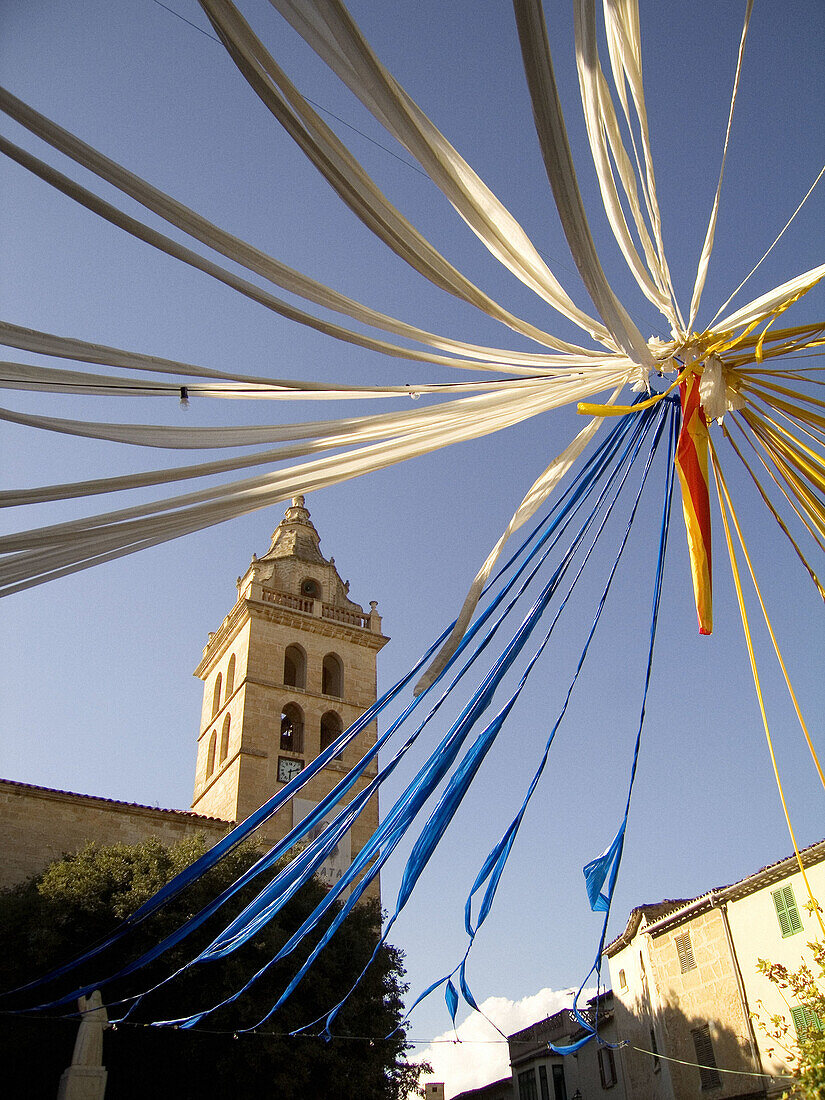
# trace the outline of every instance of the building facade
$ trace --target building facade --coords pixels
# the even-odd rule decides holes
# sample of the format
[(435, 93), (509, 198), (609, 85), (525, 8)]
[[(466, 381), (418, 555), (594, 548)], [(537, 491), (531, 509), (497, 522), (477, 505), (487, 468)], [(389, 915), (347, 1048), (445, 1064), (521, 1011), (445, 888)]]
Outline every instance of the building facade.
[(602, 1043), (592, 1041), (583, 1045), (575, 1054), (561, 1056), (549, 1047), (571, 1045), (587, 1033), (570, 1010), (562, 1010), (508, 1037), (512, 1074), (511, 1094), (515, 1100), (586, 1100), (603, 1097), (607, 1100), (624, 1100), (631, 1095), (626, 1089), (623, 1069), (616, 1045), (618, 1041), (612, 991), (606, 992), (590, 1000), (582, 1014), (597, 1031)]
[(631, 1100), (697, 1100), (702, 1097), (747, 1099), (779, 1097), (791, 1084), (789, 1059), (776, 1041), (768, 1038), (760, 1022), (768, 1025), (772, 1016), (785, 1017), (791, 1041), (821, 1023), (807, 1006), (786, 1003), (777, 987), (758, 969), (760, 958), (795, 970), (814, 959), (808, 943), (823, 939), (820, 922), (808, 903), (809, 887), (814, 899), (825, 897), (825, 839), (800, 851), (804, 875), (794, 854), (767, 866), (738, 881), (696, 897), (639, 906), (632, 910), (624, 930), (606, 949), (613, 989), (588, 1002), (587, 1017), (596, 1023), (602, 1043), (589, 1042), (573, 1055), (556, 1055), (549, 1047), (570, 1045), (585, 1033), (569, 1010), (560, 1011), (508, 1037), (512, 1077), (460, 1095), (501, 1100), (590, 1100), (601, 1096)]
[[(616, 1001), (616, 1027), (626, 1044), (620, 1052), (631, 1096), (662, 1100), (687, 1100), (706, 1095), (741, 1098), (778, 1095), (788, 1086), (789, 1068), (776, 1044), (768, 1040), (758, 1024), (774, 1014), (790, 1016), (777, 988), (756, 967), (760, 957), (796, 969), (803, 959), (811, 961), (808, 941), (822, 937), (818, 920), (805, 907), (807, 888), (794, 855), (761, 869), (742, 880), (694, 898), (633, 908), (624, 931), (606, 949)], [(807, 879), (815, 897), (825, 895), (825, 840), (800, 852)], [(787, 1020), (793, 1030), (805, 1023), (798, 1011)]]

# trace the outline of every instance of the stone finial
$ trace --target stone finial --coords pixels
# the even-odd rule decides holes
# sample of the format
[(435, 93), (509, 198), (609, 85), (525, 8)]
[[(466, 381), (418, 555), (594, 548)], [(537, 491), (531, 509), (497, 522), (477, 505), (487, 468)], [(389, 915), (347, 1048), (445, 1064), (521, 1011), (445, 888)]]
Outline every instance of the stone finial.
[(284, 519), (281, 525), (299, 523), (310, 524), (310, 514), (308, 510), (305, 506), (305, 499), (303, 495), (293, 496), (290, 506), (286, 509)]
[(378, 602), (374, 600), (370, 601), (369, 631), (380, 634), (382, 629), (382, 620), (377, 610)]
[(264, 560), (294, 556), (306, 561), (327, 564), (319, 548), (320, 538), (311, 520), (309, 511), (305, 506), (305, 498), (301, 493), (292, 498), (291, 504), (287, 508), (283, 519), (273, 533), (271, 544)]

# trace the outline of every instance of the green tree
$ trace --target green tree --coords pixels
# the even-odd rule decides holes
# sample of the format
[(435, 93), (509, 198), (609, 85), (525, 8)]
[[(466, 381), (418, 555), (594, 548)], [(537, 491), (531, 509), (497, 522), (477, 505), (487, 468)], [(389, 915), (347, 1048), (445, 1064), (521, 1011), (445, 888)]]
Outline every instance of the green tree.
[(813, 956), (813, 968), (803, 960), (796, 970), (765, 960), (759, 960), (758, 968), (777, 988), (787, 1008), (787, 1014), (768, 1014), (764, 1019), (760, 1012), (756, 1014), (758, 1026), (775, 1046), (768, 1049), (770, 1055), (778, 1047), (798, 1079), (784, 1095), (802, 1100), (825, 1100), (825, 1033), (822, 1026), (825, 1021), (825, 943), (816, 941), (808, 944)]
[[(373, 952), (380, 930), (380, 907), (372, 901), (357, 906), (291, 997), (261, 1031), (245, 1035), (240, 1030), (257, 1022), (269, 1009), (321, 933), (287, 959), (271, 967), (240, 1001), (205, 1018), (197, 1030), (149, 1027), (152, 1021), (181, 1017), (223, 1000), (265, 964), (296, 930), (324, 895), (325, 887), (314, 879), (249, 943), (225, 959), (198, 966), (146, 996), (125, 1022), (106, 1032), (103, 1058), (109, 1072), (107, 1098), (118, 1100), (156, 1096), (209, 1098), (250, 1097), (399, 1100), (417, 1087), (421, 1068), (405, 1060), (408, 1047), (402, 1027), (404, 983), (403, 956), (399, 950), (386, 944), (334, 1024), (334, 1038), (327, 1043), (318, 1036), (319, 1024), (292, 1038), (289, 1033), (323, 1016), (350, 988)], [(0, 923), (6, 940), (0, 958), (0, 988), (12, 989), (76, 955), (98, 940), (206, 849), (202, 836), (168, 848), (155, 838), (138, 845), (93, 846), (53, 863), (43, 874), (0, 895)], [(141, 972), (116, 982), (105, 980), (129, 960), (169, 933), (246, 870), (258, 856), (249, 845), (237, 850), (114, 948), (72, 976), (72, 981), (0, 1001), (0, 1010), (49, 1000), (86, 982), (99, 984), (112, 1017), (119, 1015), (116, 1002), (150, 988), (190, 959), (263, 886), (263, 876), (176, 948)], [(0, 1025), (7, 1049), (16, 1051), (5, 1076), (9, 1095), (54, 1097), (59, 1075), (69, 1062), (78, 1019), (56, 1019), (55, 1009), (30, 1016), (2, 1015)]]

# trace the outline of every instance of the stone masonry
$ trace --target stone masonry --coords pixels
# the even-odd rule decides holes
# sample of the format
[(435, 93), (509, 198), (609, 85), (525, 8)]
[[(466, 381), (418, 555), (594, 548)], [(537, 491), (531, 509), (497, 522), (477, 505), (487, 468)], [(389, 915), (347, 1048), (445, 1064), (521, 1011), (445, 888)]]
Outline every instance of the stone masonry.
[(156, 836), (168, 845), (196, 833), (204, 833), (210, 846), (228, 831), (227, 822), (185, 811), (168, 810), (45, 788), (0, 779), (0, 888), (7, 888), (43, 870), (46, 865), (64, 854), (79, 851), (92, 841), (102, 844), (142, 842), (150, 836)]

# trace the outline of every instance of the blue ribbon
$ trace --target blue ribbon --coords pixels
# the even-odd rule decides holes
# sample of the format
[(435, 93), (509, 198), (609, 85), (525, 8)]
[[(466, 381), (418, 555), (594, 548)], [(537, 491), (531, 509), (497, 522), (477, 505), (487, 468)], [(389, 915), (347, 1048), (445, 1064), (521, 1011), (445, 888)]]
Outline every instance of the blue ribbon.
[[(340, 880), (283, 948), (241, 988), (219, 1005), (175, 1022), (190, 1028), (215, 1009), (233, 1003), (276, 961), (288, 955), (320, 921), (347, 888), (354, 887), (331, 925), (259, 1026), (286, 1000), (399, 843), (421, 809), (453, 765), (472, 729), (492, 702), (496, 690), (533, 633), (628, 454), (636, 455), (652, 418), (650, 411), (620, 420), (552, 509), (487, 585), (488, 594), (520, 558), (518, 568), (469, 629), (436, 683), (461, 659), (465, 662), (428, 714), (386, 767), (330, 821), (325, 830), (281, 871), (211, 944), (183, 969), (210, 958), (219, 958), (242, 945), (271, 919), (323, 862), (449, 695), (488, 645), (576, 514), (610, 468), (615, 466), (599, 499), (558, 566), (516, 632), (433, 753)], [(450, 633), (452, 623), (409, 672), (330, 746), (269, 801), (167, 885), (95, 947), (14, 993), (53, 981), (101, 953), (196, 880), (282, 807), (400, 693)], [(120, 979), (159, 957), (216, 912), (232, 896), (266, 870), (343, 800), (387, 741), (435, 685), (412, 700), (364, 758), (304, 820), (211, 903), (164, 940), (105, 981)], [(375, 952), (404, 905), (500, 730), (549, 635), (549, 630), (511, 698), (479, 735), (463, 759), (418, 838), (406, 865), (395, 911)], [(498, 882), (540, 770), (516, 819), (486, 861), (467, 902), (466, 920), (471, 940), (490, 909)], [(591, 876), (608, 912), (621, 852), (621, 842), (602, 876), (595, 859)], [(492, 871), (476, 927), (472, 928), (469, 912), (472, 896)], [(453, 1021), (459, 998), (451, 979), (453, 972), (426, 991), (445, 983)], [(465, 976), (466, 955), (460, 966), (459, 987), (466, 1002), (477, 1008)], [(101, 984), (98, 980), (40, 1008), (64, 1004)], [(328, 1015), (326, 1032), (337, 1012), (340, 1004)]]
[[(363, 870), (365, 876), (314, 951), (268, 1014), (253, 1027), (259, 1027), (285, 1001), (358, 899), (402, 838), (418, 811), (450, 767), (472, 727), (489, 704), (495, 689), (523, 647), (546, 606), (573, 554), (571, 547), (562, 566), (548, 583), (520, 629), (440, 744), (346, 873), (279, 953), (230, 998), (193, 1017), (170, 1022), (192, 1027), (207, 1014), (232, 1002), (245, 991), (276, 961), (292, 951), (306, 934), (313, 929), (338, 897)], [(390, 927), (442, 833), (425, 827), (406, 871), (406, 897), (401, 897), (399, 907), (387, 926), (375, 952), (379, 950)], [(629, 424), (613, 434), (610, 447), (600, 454), (598, 473), (602, 473), (624, 435), (631, 436), (624, 454), (637, 437), (640, 426)], [(565, 516), (576, 511), (595, 483), (595, 478), (588, 478), (588, 485), (568, 494), (568, 503), (548, 529), (554, 530)], [(269, 920), (283, 903), (280, 884), (275, 881), (266, 890), (272, 898), (265, 917)], [(481, 626), (502, 597), (503, 592), (467, 633), (465, 644)], [(238, 946), (260, 927), (260, 922), (234, 936), (232, 947)], [(546, 532), (529, 556), (534, 558), (550, 533)], [(591, 514), (574, 543), (578, 543), (594, 519)], [(535, 573), (535, 568), (520, 587), (520, 595)], [(490, 641), (491, 631), (477, 648), (476, 654)], [(328, 1024), (339, 1010), (339, 1005), (330, 1014)], [(493, 725), (496, 733), (501, 721)]]
[[(395, 910), (386, 925), (372, 957), (349, 992), (328, 1015), (324, 1034), (328, 1034), (335, 1016), (357, 986), (385, 940), (394, 922), (406, 903), (428, 860), (458, 808), (480, 765), (503, 725), (544, 648), (585, 566), (623, 486), (648, 428), (658, 419), (657, 430), (622, 545), (623, 551), (663, 426), (661, 410), (646, 413), (641, 419), (642, 431), (631, 433), (630, 443), (634, 445), (633, 454), (617, 487), (584, 559), (541, 644), (529, 662), (515, 690), (493, 721), (480, 733), (459, 767), (454, 773), (447, 788), (422, 831), (405, 868)], [(629, 450), (628, 445), (590, 515), (573, 541), (545, 591), (552, 595), (609, 491), (617, 478)], [(459, 971), (462, 993), (472, 1008), (478, 1008), (466, 981), (465, 969), (466, 953), (464, 960), (450, 974), (439, 980), (416, 1000), (414, 1007), (427, 995)], [(507, 852), (515, 834), (515, 825), (507, 834)], [(486, 900), (485, 916), (492, 902), (493, 887)], [(532, 611), (542, 612), (540, 596)], [(599, 614), (607, 595), (606, 590), (600, 604)], [(498, 876), (503, 869), (503, 860), (498, 867)], [(618, 557), (611, 574), (611, 580), (618, 563)], [(472, 937), (476, 932), (468, 928)]]
[[(633, 789), (636, 776), (651, 674), (660, 603), (674, 482), (675, 458), (678, 430), (679, 410), (675, 401), (669, 398), (670, 422), (666, 486), (661, 518), (657, 564), (655, 575), (645, 681), (628, 787), (628, 793), (623, 817), (614, 839), (602, 855), (591, 861), (583, 868), (588, 896), (592, 910), (605, 913), (594, 963), (576, 994), (573, 1004), (573, 1015), (589, 1034), (577, 1046), (594, 1038), (598, 1039), (598, 1019), (594, 1023), (582, 1016), (578, 1009), (578, 998), (590, 977), (595, 973), (600, 981), (602, 958), (613, 896), (620, 866)], [(557, 1053), (567, 1053), (566, 1048), (558, 1048)]]

